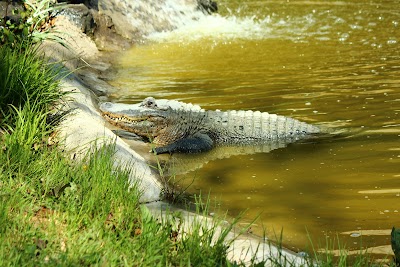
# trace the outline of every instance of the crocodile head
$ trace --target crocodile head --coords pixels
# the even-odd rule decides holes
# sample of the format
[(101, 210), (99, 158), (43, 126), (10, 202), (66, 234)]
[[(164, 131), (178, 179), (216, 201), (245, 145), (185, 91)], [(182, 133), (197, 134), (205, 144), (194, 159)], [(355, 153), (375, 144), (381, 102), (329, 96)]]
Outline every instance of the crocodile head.
[(165, 134), (170, 127), (175, 124), (173, 113), (177, 110), (204, 111), (198, 106), (183, 103), (178, 101), (162, 99), (156, 100), (152, 97), (148, 97), (140, 103), (136, 104), (128, 104), (105, 102), (100, 105), (100, 109), (104, 117), (112, 124), (120, 128), (125, 130), (147, 138), (156, 144), (161, 145), (167, 144), (180, 138), (179, 134), (177, 133), (173, 135), (169, 134)]
[(120, 128), (152, 140), (161, 134), (166, 125), (166, 117), (165, 110), (156, 109), (155, 107), (142, 105), (142, 103), (138, 104), (126, 104), (105, 102), (100, 105), (100, 109), (104, 117), (112, 124)]

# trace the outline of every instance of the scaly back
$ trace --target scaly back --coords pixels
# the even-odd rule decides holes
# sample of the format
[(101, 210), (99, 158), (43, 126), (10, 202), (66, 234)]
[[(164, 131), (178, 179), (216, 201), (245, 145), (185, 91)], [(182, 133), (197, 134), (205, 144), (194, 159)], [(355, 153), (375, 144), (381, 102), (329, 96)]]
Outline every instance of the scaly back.
[(207, 114), (206, 119), (208, 125), (212, 125), (213, 132), (215, 133), (215, 141), (218, 143), (253, 143), (277, 140), (284, 140), (293, 141), (307, 137), (320, 132), (318, 127), (294, 119), (265, 112), (254, 111), (229, 111), (225, 112), (217, 111), (206, 111)]

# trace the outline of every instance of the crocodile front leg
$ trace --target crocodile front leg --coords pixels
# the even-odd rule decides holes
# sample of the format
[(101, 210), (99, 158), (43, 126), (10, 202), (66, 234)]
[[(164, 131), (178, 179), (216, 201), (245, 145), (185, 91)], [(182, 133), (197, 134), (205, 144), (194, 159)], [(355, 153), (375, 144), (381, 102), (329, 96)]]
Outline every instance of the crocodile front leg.
[(196, 134), (176, 141), (168, 145), (161, 147), (154, 148), (153, 150), (156, 154), (169, 153), (179, 152), (184, 153), (195, 153), (204, 152), (209, 150), (213, 147), (214, 143), (212, 139), (206, 134), (202, 133), (198, 133)]

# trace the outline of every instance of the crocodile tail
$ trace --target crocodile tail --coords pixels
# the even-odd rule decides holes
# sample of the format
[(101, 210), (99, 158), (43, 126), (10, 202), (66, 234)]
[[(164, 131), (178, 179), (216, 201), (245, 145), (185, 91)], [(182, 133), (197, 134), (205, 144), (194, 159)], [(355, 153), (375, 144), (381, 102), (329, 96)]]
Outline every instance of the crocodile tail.
[[(242, 143), (247, 142), (262, 141), (291, 139), (295, 140), (300, 139), (306, 136), (316, 134), (321, 132), (320, 128), (316, 126), (291, 118), (265, 112), (254, 111), (228, 111), (226, 112), (214, 111), (209, 114), (213, 121), (215, 129), (221, 129), (218, 133), (222, 136), (230, 137), (235, 141)], [(228, 143), (230, 140), (226, 140)]]

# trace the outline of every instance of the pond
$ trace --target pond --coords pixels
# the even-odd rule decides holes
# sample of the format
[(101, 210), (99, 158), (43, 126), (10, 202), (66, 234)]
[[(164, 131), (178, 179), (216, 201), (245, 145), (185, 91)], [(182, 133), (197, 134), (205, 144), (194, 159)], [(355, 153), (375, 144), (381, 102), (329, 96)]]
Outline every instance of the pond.
[(128, 103), (138, 102), (148, 96), (178, 100), (198, 104), (206, 109), (237, 110), (257, 110), (292, 117), (299, 120), (341, 131), (340, 136), (314, 142), (294, 144), (265, 153), (231, 155), (226, 157), (202, 155), (174, 156), (188, 159), (185, 174), (175, 176), (175, 183), (192, 194), (208, 195), (218, 203), (221, 210), (229, 210), (229, 215), (236, 216), (244, 210), (244, 222), (260, 216), (252, 228), (254, 234), (272, 237), (283, 229), (283, 242), (286, 247), (296, 250), (302, 250), (310, 246), (310, 237), (315, 244), (325, 246), (325, 237), (338, 238), (350, 249), (373, 247), (372, 253), (385, 253), (390, 251), (390, 229), (394, 226), (400, 227), (400, 57), (400, 1), (292, 1), (251, 0), (247, 1), (219, 1), (220, 15), (206, 16), (170, 32), (154, 33), (116, 59), (117, 75), (111, 83), (120, 89), (109, 97), (112, 101)]

